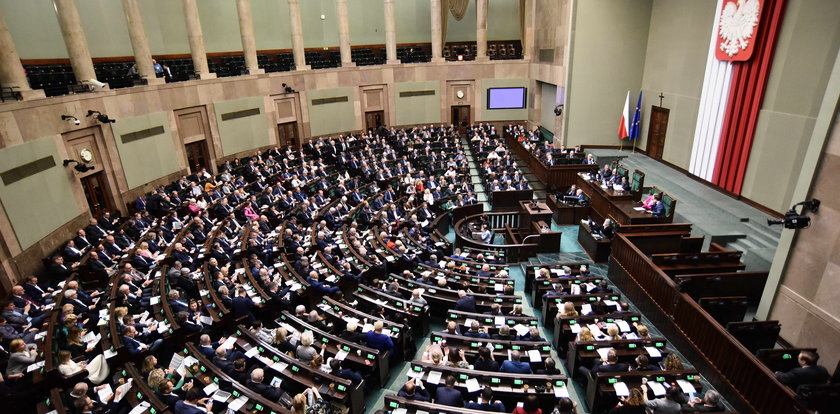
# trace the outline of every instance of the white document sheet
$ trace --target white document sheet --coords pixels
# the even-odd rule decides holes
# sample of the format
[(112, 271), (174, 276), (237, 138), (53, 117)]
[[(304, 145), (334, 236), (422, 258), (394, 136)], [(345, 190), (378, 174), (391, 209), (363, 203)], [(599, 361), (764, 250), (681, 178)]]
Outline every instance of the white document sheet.
[(629, 396), (629, 390), (627, 386), (624, 382), (617, 382), (613, 384), (615, 391), (618, 397), (625, 397)]

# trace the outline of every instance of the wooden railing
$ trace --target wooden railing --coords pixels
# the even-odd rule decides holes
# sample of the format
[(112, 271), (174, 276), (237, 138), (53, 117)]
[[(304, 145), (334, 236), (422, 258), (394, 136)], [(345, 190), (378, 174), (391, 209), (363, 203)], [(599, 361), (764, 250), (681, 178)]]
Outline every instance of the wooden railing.
[(503, 252), (509, 262), (515, 262), (525, 260), (529, 257), (534, 256), (537, 252), (539, 245), (538, 243), (521, 243), (499, 244), (485, 243), (479, 240), (474, 240), (471, 233), (466, 228), (468, 223), (472, 221), (477, 221), (483, 218), (491, 230), (496, 231), (504, 231), (505, 227), (514, 228), (519, 228), (521, 218), (519, 212), (491, 212), (471, 215), (463, 218), (455, 223), (456, 247), (468, 247)]
[(622, 290), (685, 355), (740, 413), (803, 413), (807, 411), (796, 399), (793, 391), (775, 379), (775, 375), (697, 304), (689, 295), (679, 292), (674, 281), (657, 267), (626, 235), (619, 233), (613, 240), (609, 277)]
[(508, 147), (519, 156), (523, 163), (529, 167), (541, 182), (547, 186), (549, 190), (568, 187), (576, 182), (578, 172), (587, 172), (593, 169), (597, 169), (599, 165), (572, 164), (553, 166), (551, 167), (547, 166), (519, 143), (516, 139), (509, 134), (505, 134), (505, 140)]

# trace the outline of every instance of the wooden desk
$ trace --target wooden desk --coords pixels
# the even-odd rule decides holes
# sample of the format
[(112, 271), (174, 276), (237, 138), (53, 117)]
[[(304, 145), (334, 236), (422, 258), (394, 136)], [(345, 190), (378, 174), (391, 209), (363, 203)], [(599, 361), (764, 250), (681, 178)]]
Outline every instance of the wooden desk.
[(556, 253), (560, 251), (562, 232), (551, 231), (550, 226), (550, 217), (549, 219), (536, 221), (531, 223), (531, 233), (539, 235), (539, 244), (537, 251), (541, 253)]
[(578, 237), (578, 241), (593, 261), (597, 263), (603, 263), (607, 262), (610, 254), (610, 250), (611, 240), (604, 238), (600, 239), (596, 239), (592, 233), (588, 224), (584, 222), (579, 223)]
[(630, 192), (617, 192), (611, 189), (605, 189), (601, 187), (599, 183), (588, 180), (586, 175), (577, 174), (577, 186), (582, 189), (590, 199), (591, 210), (589, 215), (597, 222), (603, 222), (604, 219), (610, 216), (622, 225), (639, 224), (664, 223), (671, 222), (674, 217), (655, 217), (646, 212), (634, 210), (639, 204), (633, 200), (633, 194)]
[(549, 194), (546, 199), (546, 203), (552, 212), (552, 217), (555, 223), (559, 225), (573, 225), (590, 216), (590, 206), (572, 206), (564, 203), (553, 194)]
[(547, 204), (542, 201), (529, 201), (523, 200), (518, 202), (520, 211), (522, 216), (520, 225), (524, 229), (531, 229), (531, 224), (540, 221), (550, 222), (552, 213)]

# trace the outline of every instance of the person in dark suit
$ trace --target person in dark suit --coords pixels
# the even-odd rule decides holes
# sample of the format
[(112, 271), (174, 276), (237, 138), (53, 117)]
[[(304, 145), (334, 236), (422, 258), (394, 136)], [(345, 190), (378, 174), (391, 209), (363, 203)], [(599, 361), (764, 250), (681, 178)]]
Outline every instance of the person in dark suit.
[(655, 217), (662, 217), (664, 214), (664, 206), (661, 200), (661, 195), (662, 194), (658, 193), (654, 195), (654, 201), (652, 207), (647, 212)]
[(31, 275), (26, 278), (26, 282), (22, 285), (27, 296), (35, 302), (43, 305), (51, 302), (51, 298), (47, 295), (54, 290), (51, 288), (46, 288), (40, 285), (37, 276)]
[(65, 264), (64, 257), (58, 255), (54, 257), (47, 273), (48, 278), (50, 285), (54, 285), (59, 282), (67, 279), (75, 268), (78, 267), (78, 261), (69, 266)]
[(387, 351), (393, 354), (394, 348), (394, 344), (390, 336), (382, 333), (383, 327), (384, 325), (382, 321), (377, 321), (374, 325), (374, 329), (367, 333), (366, 342), (368, 347), (374, 348), (384, 352)]
[(123, 344), (131, 355), (137, 355), (146, 350), (149, 350), (154, 353), (160, 346), (163, 340), (159, 338), (150, 345), (147, 345), (137, 339), (136, 340), (137, 332), (134, 326), (129, 325), (125, 326), (125, 330), (121, 339)]
[(464, 407), (463, 397), (460, 391), (454, 388), (455, 383), (456, 381), (454, 376), (448, 375), (445, 380), (445, 386), (437, 388), (436, 394), (435, 403), (445, 405), (456, 407)]
[(498, 412), (506, 412), (506, 409), (503, 403), (499, 400), (493, 401), (493, 395), (492, 388), (486, 385), (482, 390), (480, 396), (480, 400), (476, 402), (468, 402), (465, 406), (465, 408), (485, 411)]
[(182, 401), (182, 395), (191, 389), (193, 385), (192, 379), (189, 381), (183, 384), (180, 390), (174, 390), (174, 386), (171, 380), (166, 380), (160, 384), (157, 396), (166, 406), (174, 407), (178, 402)]
[(431, 401), (431, 397), (429, 393), (425, 388), (421, 380), (412, 378), (399, 390), (397, 396), (410, 400), (427, 402)]
[(345, 329), (341, 333), (341, 338), (350, 342), (360, 344), (365, 344), (367, 335), (358, 331), (358, 324), (355, 322), (348, 322)]
[(261, 383), (264, 379), (264, 370), (260, 368), (255, 368), (251, 373), (250, 378), (245, 385), (250, 389), (258, 393), (262, 396), (272, 401), (278, 401), (284, 392), (281, 388)]
[(623, 362), (619, 362), (615, 349), (610, 349), (607, 354), (607, 358), (602, 358), (596, 361), (592, 369), (590, 370), (585, 367), (580, 367), (579, 372), (585, 376), (589, 375), (594, 376), (600, 372), (626, 372), (630, 369), (629, 365)]
[(531, 374), (532, 372), (529, 363), (521, 361), (521, 353), (517, 350), (511, 351), (510, 360), (504, 361), (500, 367), (499, 372), (511, 373), (520, 374)]
[(91, 218), (88, 225), (84, 229), (87, 234), (89, 239), (95, 244), (102, 240), (107, 234), (106, 230), (101, 227), (98, 222), (96, 218)]
[(253, 313), (254, 303), (247, 295), (244, 289), (238, 288), (236, 297), (232, 299), (231, 308), (235, 320), (243, 316), (247, 318), (248, 325), (256, 319)]
[(467, 294), (467, 292), (463, 290), (458, 291), (459, 298), (456, 302), (455, 310), (467, 312), (476, 313), (476, 305), (475, 298)]
[(364, 380), (361, 374), (348, 368), (343, 368), (340, 360), (333, 358), (330, 362), (330, 374), (346, 379), (350, 380), (354, 386), (359, 384)]
[(62, 255), (68, 260), (72, 262), (78, 261), (82, 258), (84, 253), (80, 249), (76, 247), (74, 240), (69, 240), (62, 251)]
[(801, 385), (812, 384), (823, 384), (827, 382), (830, 377), (829, 373), (824, 367), (817, 365), (818, 357), (815, 353), (808, 351), (801, 351), (798, 357), (798, 362), (800, 366), (787, 372), (777, 371), (775, 374), (777, 379), (784, 384), (795, 390)]
[(170, 307), (174, 313), (176, 313), (188, 310), (188, 303), (180, 299), (180, 293), (176, 290), (172, 290), (167, 294), (168, 298)]
[(202, 414), (211, 413), (213, 408), (212, 399), (206, 396), (202, 389), (195, 387), (186, 392), (183, 400), (176, 402), (174, 409), (174, 414)]

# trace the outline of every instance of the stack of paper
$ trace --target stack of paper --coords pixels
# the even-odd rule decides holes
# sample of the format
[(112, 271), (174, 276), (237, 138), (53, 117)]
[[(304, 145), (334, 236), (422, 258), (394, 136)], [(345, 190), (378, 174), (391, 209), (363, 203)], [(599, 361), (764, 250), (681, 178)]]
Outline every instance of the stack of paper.
[(691, 394), (696, 393), (696, 389), (695, 388), (689, 381), (681, 379), (677, 379), (677, 383), (685, 394)]
[(203, 388), (205, 395), (209, 396), (216, 392), (219, 388), (218, 384), (214, 383), (216, 382), (211, 382), (211, 383)]
[(665, 395), (666, 391), (662, 384), (655, 382), (649, 381), (648, 380), (647, 385), (654, 394), (654, 395), (658, 397), (663, 396)]
[(469, 378), (471, 379), (467, 379), (465, 383), (468, 393), (472, 393), (481, 390), (481, 386), (476, 378)]
[(129, 412), (129, 414), (140, 414), (144, 412), (150, 407), (150, 403), (146, 401), (142, 401)]
[(249, 401), (247, 397), (243, 395), (228, 404), (228, 409), (234, 412), (236, 412)]
[(564, 386), (555, 386), (554, 389), (554, 393), (556, 398), (569, 398), (569, 393), (567, 388), (564, 384)]
[(110, 384), (106, 383), (104, 383), (102, 388), (97, 391), (97, 396), (98, 394), (99, 399), (103, 404), (107, 404), (108, 402), (107, 400), (109, 396), (113, 393), (113, 390)]
[(646, 346), (645, 349), (651, 357), (652, 357), (656, 358), (661, 357), (661, 353), (657, 348), (650, 346)]
[(627, 386), (624, 382), (619, 381), (613, 384), (616, 393), (618, 397), (628, 397), (629, 395), (629, 390)]
[(438, 371), (430, 371), (427, 377), (426, 382), (430, 384), (437, 385), (439, 384), (442, 376), (442, 373)]

